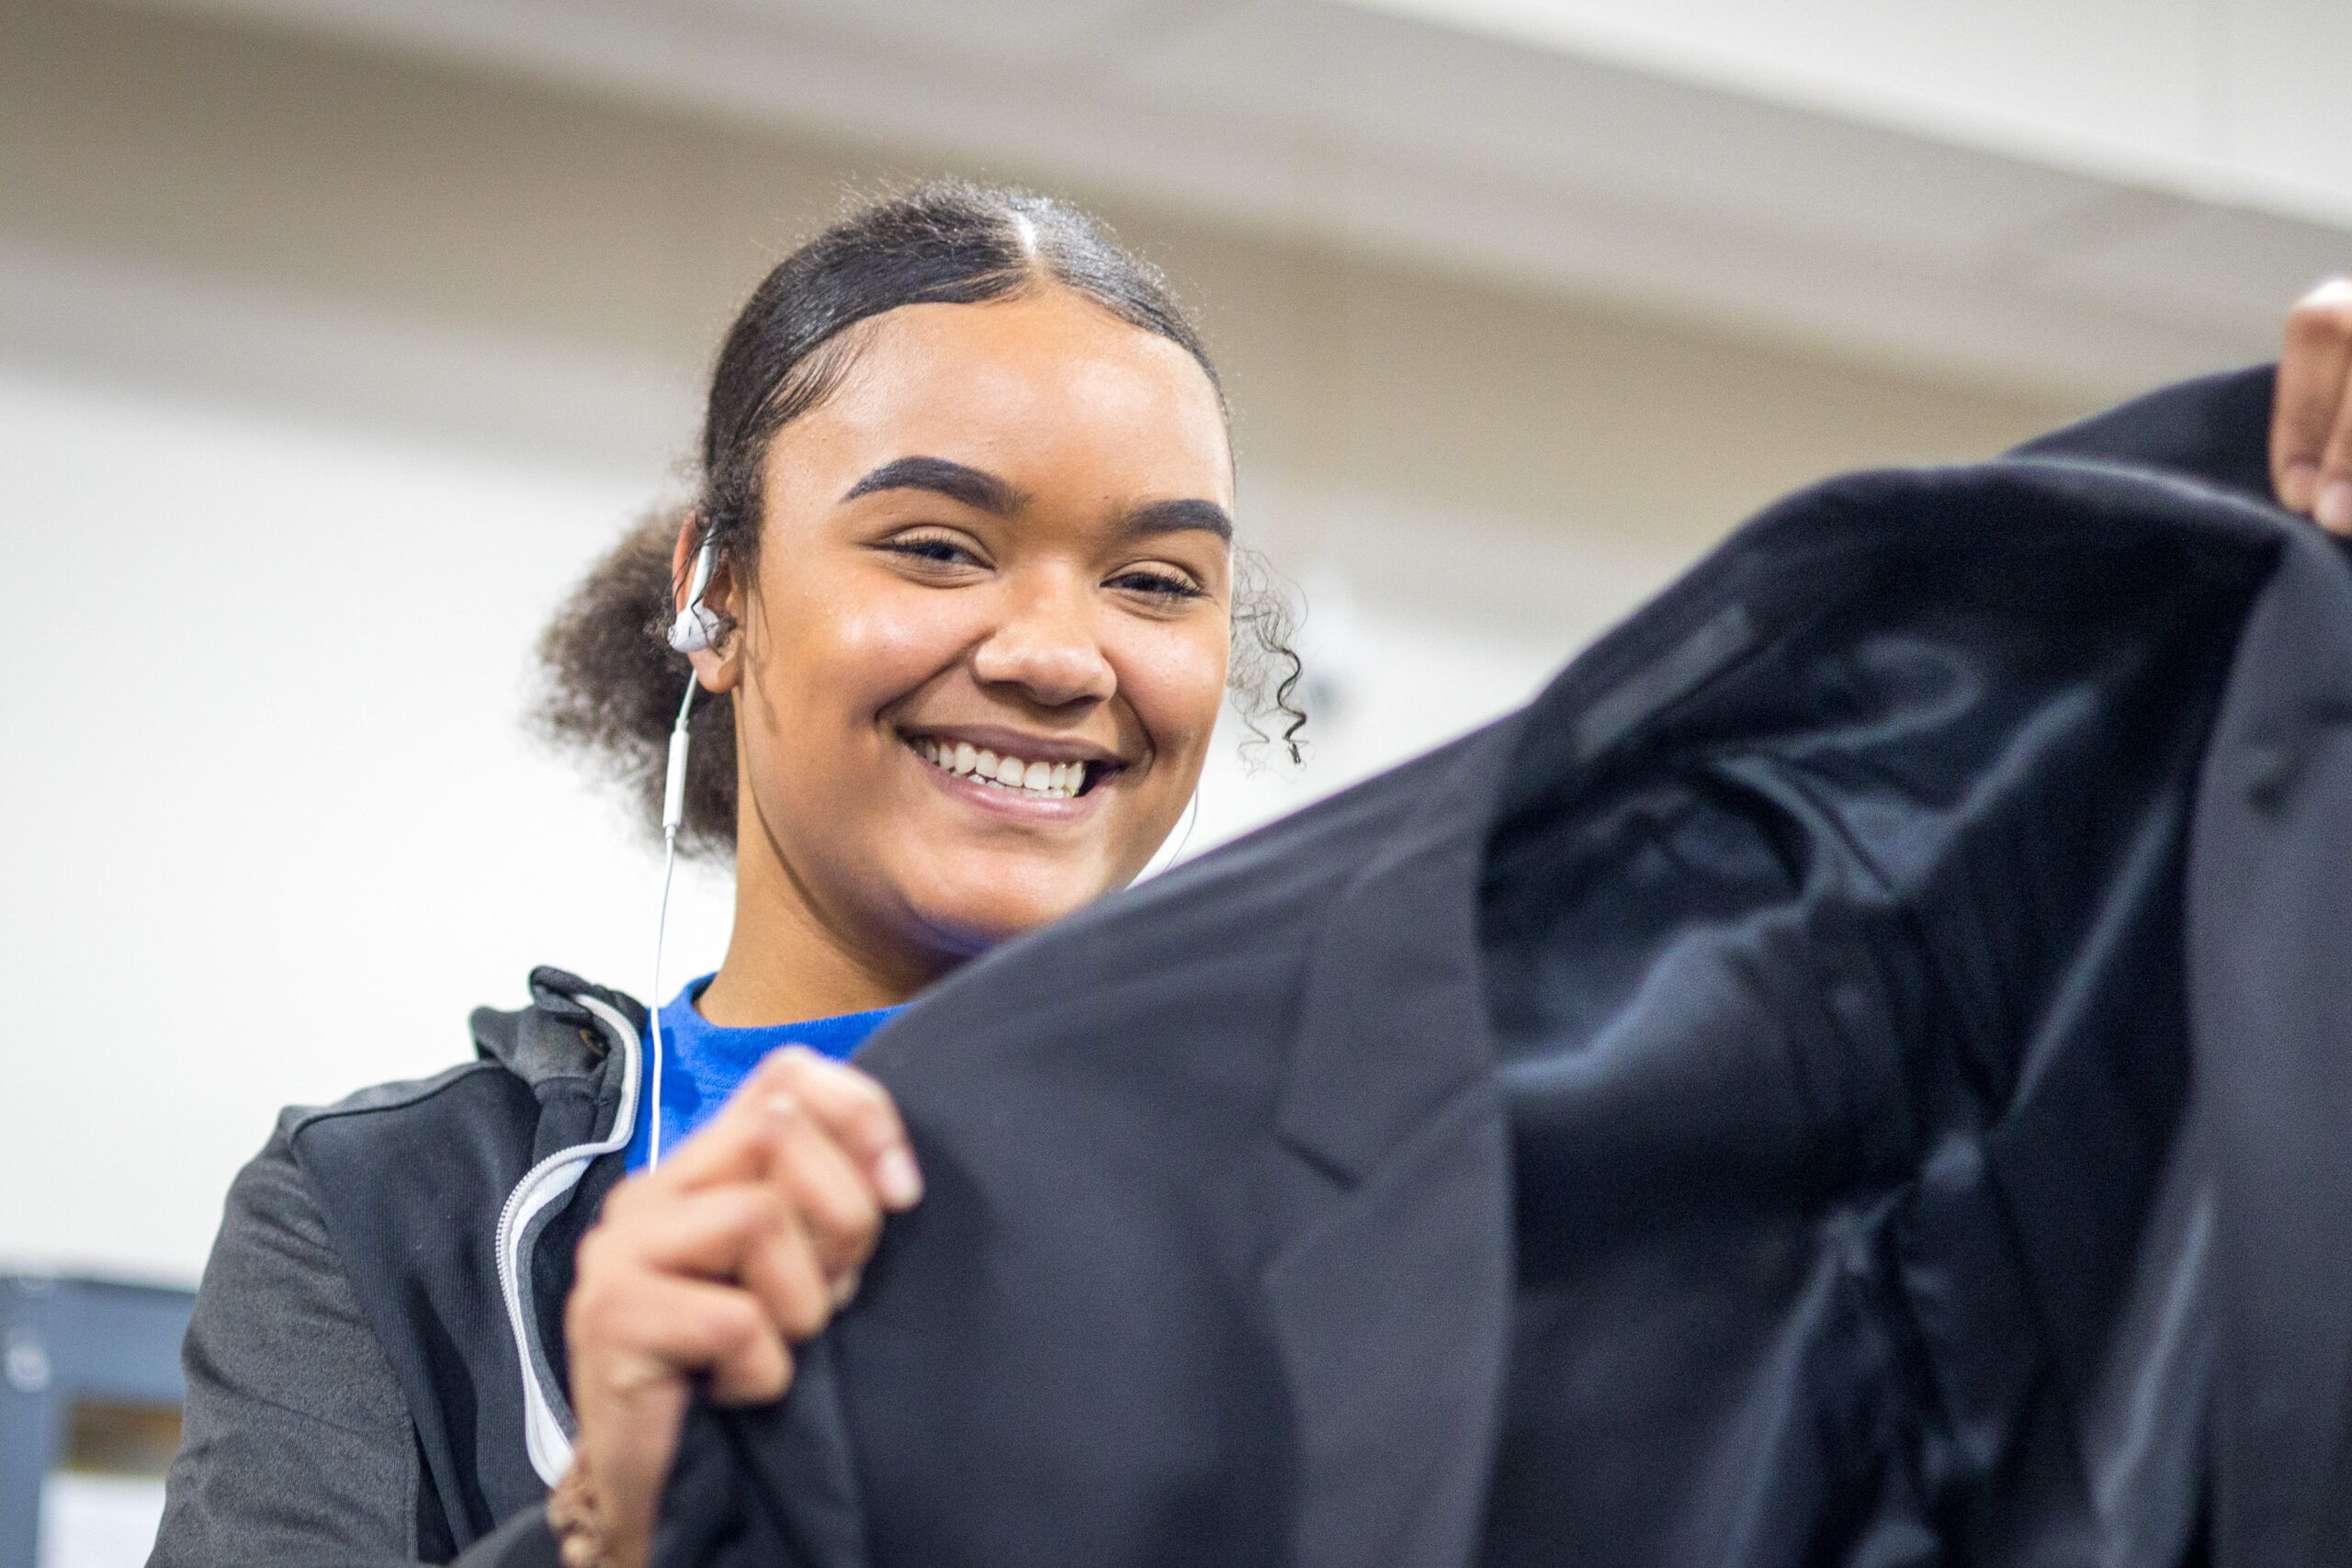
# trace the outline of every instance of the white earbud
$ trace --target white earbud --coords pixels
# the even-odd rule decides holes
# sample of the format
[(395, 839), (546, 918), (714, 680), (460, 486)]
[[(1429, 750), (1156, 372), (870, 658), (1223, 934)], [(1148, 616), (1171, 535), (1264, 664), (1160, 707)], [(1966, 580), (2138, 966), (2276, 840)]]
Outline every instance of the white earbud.
[(672, 649), (687, 654), (711, 648), (721, 629), (718, 615), (701, 603), (713, 569), (712, 547), (707, 541), (701, 546), (691, 570), (685, 605), (679, 610), (668, 632), (667, 640)]

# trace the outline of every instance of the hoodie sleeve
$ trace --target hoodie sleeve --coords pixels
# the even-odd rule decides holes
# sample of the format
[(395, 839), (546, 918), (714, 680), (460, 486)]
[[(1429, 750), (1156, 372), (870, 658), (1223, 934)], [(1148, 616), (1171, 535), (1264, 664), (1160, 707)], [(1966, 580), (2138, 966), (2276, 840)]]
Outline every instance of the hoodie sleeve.
[[(166, 1506), (149, 1568), (378, 1567), (450, 1560), (437, 1507), (420, 1495), (421, 1468), (413, 1424), (390, 1366), (362, 1311), (281, 1124), (266, 1146), (233, 1182), (182, 1350), (187, 1386), (182, 1446), (168, 1474)], [(559, 1555), (541, 1510), (532, 1506), (473, 1546), (458, 1562), (465, 1568), (554, 1566)]]

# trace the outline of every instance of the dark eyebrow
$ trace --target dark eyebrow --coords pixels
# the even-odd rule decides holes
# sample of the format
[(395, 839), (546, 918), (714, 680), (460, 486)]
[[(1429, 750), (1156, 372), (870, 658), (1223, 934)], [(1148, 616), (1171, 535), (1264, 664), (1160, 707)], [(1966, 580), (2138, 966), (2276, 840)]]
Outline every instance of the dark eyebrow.
[(858, 480), (841, 499), (845, 502), (879, 491), (908, 489), (928, 491), (1000, 516), (1008, 516), (1020, 509), (1027, 498), (1014, 487), (993, 474), (949, 460), (927, 457), (907, 457), (887, 463)]
[(1204, 530), (1229, 543), (1233, 536), (1233, 524), (1224, 509), (1213, 502), (1196, 498), (1149, 502), (1128, 511), (1121, 519), (1123, 527), (1132, 534), (1148, 535), (1193, 530)]

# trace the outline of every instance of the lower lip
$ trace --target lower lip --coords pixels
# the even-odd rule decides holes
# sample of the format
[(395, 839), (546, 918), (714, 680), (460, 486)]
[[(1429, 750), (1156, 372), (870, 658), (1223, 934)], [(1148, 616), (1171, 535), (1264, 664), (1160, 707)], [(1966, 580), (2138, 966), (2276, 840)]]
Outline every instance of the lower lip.
[(903, 748), (911, 762), (953, 797), (1010, 819), (1037, 823), (1060, 823), (1078, 820), (1091, 814), (1103, 792), (1103, 782), (1078, 796), (1053, 795), (983, 783), (968, 776), (954, 774), (943, 770), (909, 748)]

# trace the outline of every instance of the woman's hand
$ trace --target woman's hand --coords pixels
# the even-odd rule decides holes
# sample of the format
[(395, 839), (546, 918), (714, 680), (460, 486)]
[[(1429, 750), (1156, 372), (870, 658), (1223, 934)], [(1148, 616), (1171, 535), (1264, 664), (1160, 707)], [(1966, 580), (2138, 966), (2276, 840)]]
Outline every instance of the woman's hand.
[(2332, 532), (2352, 536), (2352, 397), (2347, 397), (2347, 379), (2352, 378), (2352, 277), (2325, 282), (2297, 303), (2288, 318), (2278, 375), (2270, 453), (2273, 482), (2282, 506), (2314, 517)]
[(888, 1094), (867, 1075), (795, 1045), (769, 1055), (714, 1119), (660, 1166), (616, 1188), (579, 1249), (577, 1278), (565, 1311), (572, 1398), (579, 1424), (578, 1461), (586, 1464), (609, 1561), (619, 1568), (642, 1564), (695, 1373), (707, 1373), (712, 1397), (733, 1404), (766, 1403), (782, 1395), (792, 1375), (791, 1344), (814, 1337), (854, 1292), (886, 1213), (907, 1209), (921, 1196), (921, 1180)]

